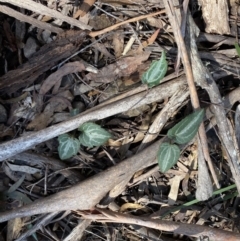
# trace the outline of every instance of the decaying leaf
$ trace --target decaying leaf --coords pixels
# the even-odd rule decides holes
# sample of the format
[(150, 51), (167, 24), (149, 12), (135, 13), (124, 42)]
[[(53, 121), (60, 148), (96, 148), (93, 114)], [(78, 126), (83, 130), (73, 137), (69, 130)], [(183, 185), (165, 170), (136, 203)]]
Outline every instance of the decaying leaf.
[(128, 76), (135, 72), (140, 64), (144, 61), (145, 61), (149, 58), (150, 52), (143, 52), (143, 53), (136, 56), (130, 57), (121, 58), (120, 60), (113, 64), (111, 64), (99, 70), (98, 74), (90, 73), (86, 75), (86, 80), (91, 80), (97, 82), (105, 83), (109, 83), (113, 81), (118, 77), (119, 78), (124, 76)]
[(121, 56), (123, 51), (124, 45), (124, 38), (123, 31), (118, 31), (114, 33), (113, 38), (113, 42), (112, 42), (114, 50), (115, 56), (117, 58)]
[(55, 96), (50, 99), (49, 102), (42, 113), (39, 113), (33, 120), (33, 121), (28, 124), (27, 129), (30, 130), (40, 130), (48, 126), (48, 124), (52, 122), (54, 113), (57, 112), (62, 112), (65, 108), (71, 109), (71, 102), (73, 99), (73, 97), (70, 91), (68, 90), (61, 92)]
[(78, 61), (74, 62), (68, 63), (52, 74), (44, 81), (42, 85), (39, 93), (42, 95), (46, 94), (54, 85), (54, 89), (53, 94), (57, 92), (59, 88), (61, 83), (62, 77), (68, 74), (76, 72), (80, 72), (83, 70), (85, 70), (85, 68), (84, 64)]

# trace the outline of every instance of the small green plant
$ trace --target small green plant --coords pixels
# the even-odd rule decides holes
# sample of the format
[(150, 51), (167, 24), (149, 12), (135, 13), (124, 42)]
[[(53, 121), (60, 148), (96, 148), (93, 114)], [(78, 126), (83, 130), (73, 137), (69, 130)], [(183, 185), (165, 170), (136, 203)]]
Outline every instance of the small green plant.
[(58, 139), (59, 143), (58, 150), (59, 155), (61, 160), (65, 160), (77, 154), (81, 145), (91, 148), (103, 145), (111, 136), (112, 135), (100, 126), (96, 124), (91, 122), (86, 122), (77, 129), (82, 132), (81, 133), (77, 139), (69, 134), (64, 134), (59, 136)]
[(167, 171), (176, 164), (180, 156), (180, 149), (177, 144), (185, 144), (192, 140), (196, 134), (204, 116), (204, 109), (200, 109), (189, 115), (182, 120), (172, 128), (168, 130), (167, 135), (170, 140), (170, 142), (165, 142), (160, 145), (157, 155), (157, 158), (160, 169), (163, 173)]
[(168, 65), (167, 61), (166, 60), (166, 55), (164, 50), (160, 59), (160, 60), (152, 62), (148, 70), (142, 75), (141, 79), (143, 84), (147, 84), (149, 88), (151, 88), (159, 84), (160, 82), (164, 77), (167, 71)]

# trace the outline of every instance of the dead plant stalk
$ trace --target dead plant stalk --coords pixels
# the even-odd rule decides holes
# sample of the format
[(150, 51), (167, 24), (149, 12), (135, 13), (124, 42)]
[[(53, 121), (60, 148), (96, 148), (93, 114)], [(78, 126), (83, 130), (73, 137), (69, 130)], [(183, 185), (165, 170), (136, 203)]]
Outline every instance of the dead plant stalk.
[[(196, 109), (200, 108), (200, 105), (195, 85), (192, 71), (190, 62), (188, 56), (187, 51), (181, 32), (172, 2), (171, 0), (164, 0), (164, 4), (175, 36), (175, 39), (179, 48), (180, 53), (181, 51), (181, 56), (186, 74), (188, 86), (189, 86), (190, 96), (193, 108)], [(202, 143), (207, 143), (207, 139), (203, 123), (202, 123), (199, 128), (198, 135), (199, 135), (200, 143), (202, 150), (203, 150), (204, 156), (208, 163), (209, 168), (215, 183), (218, 188), (220, 188), (220, 186), (214, 169), (209, 155), (208, 146), (206, 145), (203, 146)]]

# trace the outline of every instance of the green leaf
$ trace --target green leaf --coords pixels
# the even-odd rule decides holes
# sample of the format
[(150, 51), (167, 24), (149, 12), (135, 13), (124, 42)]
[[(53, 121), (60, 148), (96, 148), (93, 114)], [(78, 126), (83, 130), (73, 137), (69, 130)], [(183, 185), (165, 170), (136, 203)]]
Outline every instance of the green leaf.
[(79, 140), (82, 145), (90, 148), (96, 146), (100, 146), (106, 142), (111, 136), (111, 134), (107, 131), (96, 124), (91, 122), (86, 122), (88, 123), (85, 123), (79, 127), (79, 131), (83, 132), (79, 135)]
[(6, 193), (7, 196), (12, 199), (17, 200), (20, 202), (21, 202), (25, 205), (30, 204), (33, 202), (30, 198), (28, 198), (26, 194), (16, 191), (14, 191), (10, 193)]
[(142, 75), (141, 79), (143, 84), (147, 84), (149, 88), (153, 87), (159, 84), (160, 82), (164, 77), (167, 71), (168, 65), (167, 61), (166, 60), (166, 55), (164, 50), (160, 59), (160, 60), (152, 62), (148, 70)]
[(240, 58), (240, 47), (238, 43), (235, 43), (234, 45), (238, 55)]
[(180, 150), (178, 146), (174, 144), (171, 144), (166, 142), (161, 144), (157, 154), (157, 158), (160, 169), (163, 173), (167, 171), (176, 164), (180, 156)]
[(80, 112), (79, 108), (74, 108), (76, 109), (72, 109), (70, 112), (70, 116), (73, 116), (71, 117), (78, 115)]
[(204, 109), (200, 109), (191, 114), (186, 117), (172, 128), (168, 131), (167, 136), (171, 139), (176, 143), (181, 144), (185, 144), (192, 140), (195, 136), (202, 121), (204, 116)]
[(80, 147), (80, 143), (78, 139), (76, 138), (71, 137), (67, 134), (63, 134), (58, 137), (59, 144), (58, 148), (58, 152), (61, 160), (65, 160), (77, 154), (78, 151)]

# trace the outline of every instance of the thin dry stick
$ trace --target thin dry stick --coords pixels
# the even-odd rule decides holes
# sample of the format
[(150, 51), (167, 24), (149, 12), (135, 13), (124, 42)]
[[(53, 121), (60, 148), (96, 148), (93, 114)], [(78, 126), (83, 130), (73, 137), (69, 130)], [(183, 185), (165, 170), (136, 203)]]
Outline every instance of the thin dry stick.
[(102, 34), (104, 34), (117, 28), (125, 24), (138, 21), (146, 18), (158, 15), (167, 12), (164, 10), (160, 10), (162, 11), (157, 11), (157, 12), (144, 15), (143, 15), (129, 19), (125, 21), (118, 23), (109, 27), (99, 31), (90, 32), (89, 35), (89, 36), (94, 37), (98, 36)]
[(97, 209), (101, 214), (89, 214), (82, 212), (77, 212), (85, 218), (100, 222), (111, 222), (120, 223), (133, 224), (147, 227), (163, 231), (172, 232), (175, 234), (179, 234), (184, 235), (201, 238), (202, 237), (208, 237), (209, 240), (220, 241), (240, 241), (240, 234), (238, 233), (212, 228), (200, 225), (183, 223), (163, 220), (154, 220), (150, 218), (142, 217), (138, 217), (126, 214), (118, 213), (109, 210), (103, 209)]
[[(194, 109), (199, 109), (200, 105), (196, 89), (194, 82), (194, 79), (192, 71), (190, 62), (188, 56), (187, 51), (181, 32), (179, 25), (177, 22), (177, 20), (174, 8), (171, 0), (164, 0), (164, 2), (168, 16), (171, 22), (172, 27), (174, 31), (175, 38), (181, 52), (182, 58), (183, 63), (186, 74), (188, 84), (190, 93), (191, 102)], [(220, 186), (210, 157), (208, 147), (206, 143), (207, 143), (207, 139), (203, 123), (202, 123), (199, 128), (198, 132), (201, 145), (204, 155), (205, 158), (207, 162), (211, 173), (217, 188), (220, 188)]]
[(60, 28), (54, 26), (50, 24), (40, 21), (29, 16), (27, 16), (13, 9), (3, 5), (1, 5), (0, 8), (0, 12), (1, 12), (15, 18), (19, 20), (19, 21), (26, 22), (41, 29), (47, 30), (51, 32), (58, 33), (58, 34), (63, 32), (64, 30)]

